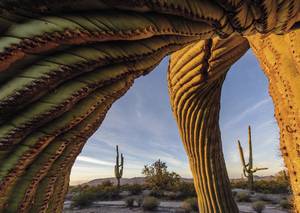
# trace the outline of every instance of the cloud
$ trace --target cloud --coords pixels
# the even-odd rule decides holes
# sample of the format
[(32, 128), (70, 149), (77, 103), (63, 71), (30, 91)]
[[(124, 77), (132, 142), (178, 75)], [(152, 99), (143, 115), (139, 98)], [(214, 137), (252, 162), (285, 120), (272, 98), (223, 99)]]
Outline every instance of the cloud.
[(257, 110), (265, 105), (271, 101), (271, 98), (268, 97), (268, 98), (262, 100), (258, 102), (250, 107), (245, 109), (243, 112), (239, 113), (239, 115), (230, 121), (225, 124), (224, 127), (227, 128), (231, 127), (235, 124), (239, 122), (244, 118), (256, 110)]
[(110, 166), (114, 165), (113, 163), (106, 161), (104, 161), (93, 158), (85, 156), (78, 156), (76, 160), (76, 161), (81, 162), (95, 164), (99, 165)]

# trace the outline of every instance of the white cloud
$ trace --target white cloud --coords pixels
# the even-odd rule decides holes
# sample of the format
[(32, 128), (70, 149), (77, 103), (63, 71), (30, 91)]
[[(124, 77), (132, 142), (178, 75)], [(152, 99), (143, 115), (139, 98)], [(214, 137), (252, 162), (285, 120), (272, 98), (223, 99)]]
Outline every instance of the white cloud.
[(114, 165), (113, 163), (106, 161), (104, 161), (93, 158), (85, 156), (78, 156), (76, 159), (77, 161), (82, 162), (95, 164), (100, 165), (110, 166)]
[(236, 113), (239, 115), (233, 119), (225, 124), (224, 127), (227, 128), (231, 127), (235, 124), (237, 123), (250, 114), (256, 110), (262, 107), (266, 104), (270, 102), (271, 100), (271, 98), (268, 98), (264, 99), (251, 106), (250, 107), (245, 109), (243, 112), (239, 113)]

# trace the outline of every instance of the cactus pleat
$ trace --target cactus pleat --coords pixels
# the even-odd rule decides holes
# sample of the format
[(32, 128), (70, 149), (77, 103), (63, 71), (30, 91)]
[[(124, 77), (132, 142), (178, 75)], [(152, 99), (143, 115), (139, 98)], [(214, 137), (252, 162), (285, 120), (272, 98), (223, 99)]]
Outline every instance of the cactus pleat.
[(178, 124), (179, 131), (186, 150), (194, 177), (194, 181), (198, 197), (200, 212), (238, 212), (237, 206), (232, 198), (229, 180), (227, 176), (221, 146), (220, 132), (218, 123), (220, 104), (220, 98), (221, 88), (227, 72), (232, 63), (242, 56), (248, 48), (248, 42), (243, 38), (239, 36), (233, 36), (224, 40), (215, 39), (202, 41), (194, 43), (171, 55), (168, 78), (169, 84), (169, 90), (173, 112)]
[[(195, 180), (200, 207), (203, 212), (237, 212), (230, 192), (227, 174), (222, 154), (218, 119), (220, 94), (222, 83), (229, 68), (247, 49), (249, 44), (240, 35), (276, 33), (286, 34), (290, 29), (298, 28), (300, 0), (265, 0), (252, 2), (239, 0), (198, 1), (194, 0), (42, 0), (1, 0), (0, 5), (0, 205), (0, 212), (61, 212), (64, 196), (68, 188), (70, 170), (74, 161), (88, 138), (99, 126), (111, 104), (127, 91), (135, 78), (148, 73), (157, 65), (164, 56), (180, 49), (171, 59), (169, 81), (172, 106), (190, 161)], [(291, 161), (288, 168), (297, 178), (292, 181), (294, 192), (298, 193), (297, 182), (300, 171), (296, 162), (295, 151), (290, 151), (294, 153), (285, 161)], [(297, 140), (288, 136), (282, 126), (282, 140)], [(288, 52), (298, 64), (297, 50)], [(278, 111), (285, 111), (290, 105), (277, 105)], [(286, 132), (295, 132), (296, 127), (288, 125)], [(296, 40), (290, 39), (294, 49), (298, 48)], [(295, 84), (291, 81), (292, 93), (297, 92)], [(299, 105), (296, 100), (292, 106), (295, 111)], [(277, 40), (273, 44), (285, 43)], [(216, 37), (227, 38), (222, 41)]]
[(288, 169), (296, 207), (296, 212), (300, 212), (300, 107), (300, 51), (300, 30), (295, 30), (283, 36), (274, 35), (266, 36), (251, 36), (249, 40), (254, 51), (259, 60), (264, 71), (269, 80), (269, 91), (274, 103), (275, 109), (275, 114), (280, 130), (280, 147), (285, 164)]

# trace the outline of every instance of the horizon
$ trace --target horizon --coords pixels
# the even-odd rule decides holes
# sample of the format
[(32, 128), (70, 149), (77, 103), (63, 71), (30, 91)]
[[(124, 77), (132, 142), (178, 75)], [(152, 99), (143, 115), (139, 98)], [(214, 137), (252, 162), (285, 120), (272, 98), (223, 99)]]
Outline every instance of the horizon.
[[(124, 179), (140, 175), (144, 165), (148, 165), (159, 159), (166, 162), (170, 171), (174, 171), (184, 178), (192, 178), (187, 159), (169, 103), (166, 77), (168, 62), (167, 56), (153, 72), (136, 80), (132, 88), (112, 106), (101, 126), (88, 141), (82, 152), (78, 157), (72, 169), (70, 180), (70, 185), (86, 182), (94, 179), (110, 177), (114, 176), (115, 145), (119, 145), (119, 151), (125, 154)], [(240, 139), (247, 157), (247, 129), (250, 124), (252, 128), (252, 133), (254, 165), (258, 167), (268, 167), (268, 170), (255, 173), (259, 176), (266, 176), (276, 173), (284, 168), (282, 159), (279, 153), (279, 130), (274, 115), (274, 110), (272, 100), (268, 93), (268, 82), (251, 51), (248, 51), (241, 59), (232, 66), (223, 85), (221, 101), (220, 124), (224, 155), (228, 174), (231, 179), (241, 177), (242, 170), (236, 141)]]

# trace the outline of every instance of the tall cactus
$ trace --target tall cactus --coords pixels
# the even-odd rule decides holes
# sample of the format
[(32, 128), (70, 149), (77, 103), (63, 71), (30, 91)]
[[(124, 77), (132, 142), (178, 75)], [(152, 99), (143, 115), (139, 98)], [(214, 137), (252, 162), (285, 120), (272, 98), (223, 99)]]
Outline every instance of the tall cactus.
[(271, 0), (255, 1), (255, 5), (248, 1), (218, 0), (213, 1), (185, 0), (63, 0), (0, 0), (0, 23), (0, 212), (49, 212), (58, 213), (62, 211), (64, 196), (68, 188), (69, 175), (74, 161), (89, 137), (98, 129), (111, 105), (126, 92), (137, 78), (150, 72), (166, 55), (175, 52), (171, 58), (169, 81), (173, 112), (176, 117), (195, 180), (200, 211), (204, 213), (238, 212), (231, 191), (223, 157), (219, 124), (220, 95), (222, 83), (229, 68), (248, 48), (247, 37), (270, 82), (270, 92), (275, 104), (275, 113), (281, 132), (281, 148), (290, 177), (294, 195), (297, 212), (300, 213), (300, 139), (300, 107), (299, 42), (300, 1), (294, 0), (277, 1)]
[(115, 176), (117, 180), (117, 185), (119, 189), (120, 187), (120, 179), (121, 179), (123, 175), (123, 171), (124, 159), (122, 152), (121, 154), (121, 158), (119, 161), (119, 151), (118, 146), (117, 144), (116, 149), (117, 154), (116, 159), (115, 172)]
[(253, 174), (260, 170), (265, 170), (269, 168), (253, 168), (253, 154), (252, 147), (251, 130), (251, 126), (249, 126), (248, 129), (248, 136), (249, 154), (249, 160), (247, 164), (246, 164), (242, 146), (241, 145), (240, 141), (238, 139), (238, 147), (240, 154), (241, 159), (243, 168), (243, 172), (244, 176), (248, 179), (248, 187), (250, 191), (253, 191), (253, 185), (254, 181)]

